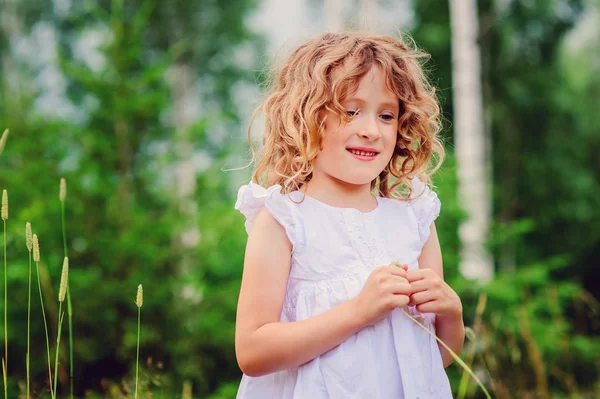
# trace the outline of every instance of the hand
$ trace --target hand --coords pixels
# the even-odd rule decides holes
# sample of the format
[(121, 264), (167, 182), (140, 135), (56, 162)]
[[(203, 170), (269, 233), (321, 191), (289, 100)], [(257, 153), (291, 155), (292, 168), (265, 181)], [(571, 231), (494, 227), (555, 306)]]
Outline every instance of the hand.
[(455, 316), (462, 315), (462, 305), (460, 299), (456, 293), (436, 272), (431, 269), (424, 268), (424, 269), (411, 270), (406, 273), (406, 278), (409, 282), (412, 288), (410, 296), (410, 305), (416, 305), (417, 310), (422, 313), (434, 313), (441, 316)]
[(409, 301), (409, 296), (411, 293), (411, 286), (406, 278), (408, 265), (399, 266), (395, 264), (390, 265), (378, 267), (371, 273), (359, 295), (354, 299), (356, 306), (356, 311), (362, 326), (374, 325), (389, 315), (394, 309), (407, 305)]

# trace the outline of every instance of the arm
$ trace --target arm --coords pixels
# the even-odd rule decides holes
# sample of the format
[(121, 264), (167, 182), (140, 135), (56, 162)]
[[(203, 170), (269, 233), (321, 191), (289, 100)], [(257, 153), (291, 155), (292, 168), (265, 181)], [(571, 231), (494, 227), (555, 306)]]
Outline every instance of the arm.
[(236, 354), (241, 371), (250, 376), (258, 376), (302, 365), (335, 347), (361, 329), (363, 325), (356, 316), (354, 300), (349, 301), (322, 314), (303, 321), (284, 323), (279, 322), (289, 275), (291, 252), (292, 247), (284, 229), (273, 217), (266, 208), (262, 208), (255, 218), (247, 243), (242, 281), (237, 311), (236, 328)]
[[(463, 347), (465, 333), (462, 315), (462, 305), (459, 298), (453, 290), (444, 282), (443, 277), (442, 255), (435, 225), (433, 222), (430, 228), (431, 235), (423, 247), (419, 262), (421, 269), (432, 269), (440, 279), (432, 279), (432, 285), (437, 285), (434, 289), (438, 289), (443, 300), (439, 300), (439, 308), (426, 310), (424, 311), (430, 311), (435, 310), (436, 316), (436, 320), (435, 324), (437, 336), (458, 355)], [(450, 354), (443, 346), (438, 343), (439, 348), (442, 356), (444, 367), (450, 365), (454, 360)], [(417, 306), (417, 310), (427, 309), (427, 304), (433, 306), (432, 300)]]

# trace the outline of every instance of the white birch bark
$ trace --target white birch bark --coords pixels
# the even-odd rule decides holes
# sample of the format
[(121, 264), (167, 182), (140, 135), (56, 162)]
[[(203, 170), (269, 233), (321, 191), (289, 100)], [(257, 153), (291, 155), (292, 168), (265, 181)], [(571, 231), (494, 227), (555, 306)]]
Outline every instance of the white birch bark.
[[(20, 83), (18, 77), (18, 72), (16, 69), (15, 63), (10, 51), (7, 51), (1, 55), (2, 71), (4, 82), (4, 90), (11, 94), (4, 97), (11, 100), (4, 105), (8, 108), (13, 108), (20, 103)], [(10, 44), (11, 39), (19, 35), (21, 31), (22, 22), (17, 12), (17, 8), (18, 0), (4, 0), (2, 5), (0, 5), (0, 28), (3, 34)], [(6, 115), (17, 115), (15, 108), (9, 110)], [(4, 126), (0, 128), (4, 131)]]
[(334, 33), (340, 32), (343, 28), (342, 7), (342, 0), (325, 0), (325, 10), (327, 27), (327, 31)]
[[(190, 109), (189, 89), (193, 84), (193, 73), (188, 65), (179, 63), (173, 66), (171, 83), (174, 115), (174, 124), (176, 129), (175, 150), (178, 161), (176, 168), (176, 189), (175, 193), (177, 200), (179, 211), (186, 224), (182, 228), (179, 238), (179, 244), (186, 249), (191, 249), (198, 245), (200, 238), (200, 233), (197, 222), (197, 205), (193, 197), (196, 189), (196, 176), (193, 161), (193, 146), (188, 137), (187, 129), (194, 120), (194, 112)], [(188, 257), (184, 255), (182, 269), (184, 273), (188, 272), (190, 266)]]
[(360, 5), (358, 15), (358, 22), (360, 27), (365, 30), (369, 31), (373, 31), (375, 26), (375, 21), (377, 14), (377, 0), (360, 0)]
[(488, 236), (491, 217), (491, 175), (488, 160), (489, 149), (484, 129), (483, 107), (481, 81), (480, 53), (478, 42), (478, 22), (476, 0), (450, 0), (450, 6), (452, 37), (452, 66), (454, 113), (454, 132), (458, 177), (458, 192), (460, 204), (467, 213), (469, 218), (458, 228), (461, 241), (461, 253), (460, 270), (464, 277), (484, 282), (489, 281), (493, 276), (493, 261), (485, 246)]

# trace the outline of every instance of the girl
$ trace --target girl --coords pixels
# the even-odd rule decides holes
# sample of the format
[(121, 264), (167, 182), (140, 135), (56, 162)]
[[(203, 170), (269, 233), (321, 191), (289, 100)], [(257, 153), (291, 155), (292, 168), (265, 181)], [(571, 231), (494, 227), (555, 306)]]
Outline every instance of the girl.
[(436, 340), (402, 312), (400, 307), (434, 332), (456, 353), (460, 352), (464, 338), (461, 301), (443, 279), (441, 252), (434, 223), (441, 206), (436, 194), (427, 185), (430, 181), (428, 170), (436, 170), (443, 157), (443, 149), (437, 137), (440, 127), (438, 105), (418, 61), (425, 56), (401, 40), (388, 37), (346, 33), (323, 35), (299, 47), (286, 59), (262, 108), (266, 117), (263, 154), (250, 183), (239, 190), (236, 208), (245, 215), (248, 238), (236, 323), (236, 355), (243, 374), (237, 397), (247, 399), (452, 398), (451, 391), (444, 369), (453, 359)]

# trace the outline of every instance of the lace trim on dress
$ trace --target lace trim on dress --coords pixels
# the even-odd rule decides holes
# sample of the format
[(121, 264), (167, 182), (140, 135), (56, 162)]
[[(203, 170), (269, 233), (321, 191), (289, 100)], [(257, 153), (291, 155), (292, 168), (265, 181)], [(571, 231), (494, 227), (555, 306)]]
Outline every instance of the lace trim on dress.
[(376, 267), (386, 265), (390, 263), (389, 256), (382, 240), (377, 231), (373, 213), (344, 212), (344, 222), (349, 234), (352, 246), (358, 253), (365, 266), (370, 270)]

